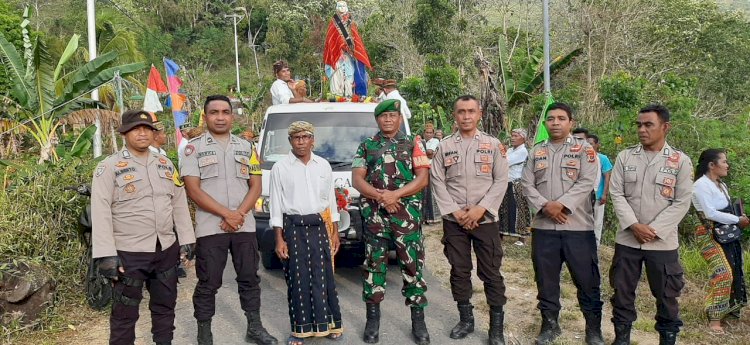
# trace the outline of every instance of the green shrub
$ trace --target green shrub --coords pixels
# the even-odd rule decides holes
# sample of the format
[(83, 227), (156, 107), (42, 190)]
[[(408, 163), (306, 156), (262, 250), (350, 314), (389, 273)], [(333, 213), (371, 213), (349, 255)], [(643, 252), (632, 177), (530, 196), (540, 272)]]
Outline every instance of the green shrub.
[[(81, 303), (83, 294), (82, 280), (87, 264), (84, 259), (85, 247), (79, 239), (78, 217), (89, 199), (77, 196), (74, 191), (65, 191), (64, 187), (90, 182), (92, 169), (96, 161), (73, 158), (54, 164), (47, 164), (23, 167), (4, 167), (3, 181), (10, 182), (5, 190), (0, 190), (0, 262), (29, 262), (39, 264), (51, 274), (57, 286), (55, 305), (68, 305)], [(8, 339), (10, 335), (18, 332), (20, 325), (9, 325), (0, 329), (0, 339)], [(50, 309), (36, 326), (45, 327), (56, 316), (54, 309)]]

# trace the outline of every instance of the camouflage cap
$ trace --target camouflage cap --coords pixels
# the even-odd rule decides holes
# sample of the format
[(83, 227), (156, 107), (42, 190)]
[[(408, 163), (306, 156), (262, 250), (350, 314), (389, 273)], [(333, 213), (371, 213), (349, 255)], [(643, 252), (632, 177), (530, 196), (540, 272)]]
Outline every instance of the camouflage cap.
[(385, 112), (397, 112), (401, 113), (400, 101), (395, 99), (390, 99), (382, 102), (377, 105), (374, 111), (374, 115), (377, 119), (380, 115)]
[(291, 136), (297, 133), (302, 132), (307, 132), (312, 135), (314, 134), (314, 129), (313, 125), (308, 122), (304, 121), (296, 121), (292, 123), (291, 123), (288, 129), (288, 135)]

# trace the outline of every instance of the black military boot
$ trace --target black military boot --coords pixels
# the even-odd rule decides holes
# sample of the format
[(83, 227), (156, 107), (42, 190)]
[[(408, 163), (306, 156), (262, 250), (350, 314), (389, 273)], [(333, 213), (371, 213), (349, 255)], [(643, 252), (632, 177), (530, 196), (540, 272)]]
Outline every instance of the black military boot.
[(450, 338), (455, 339), (461, 339), (465, 338), (468, 334), (474, 332), (474, 326), (473, 305), (467, 302), (457, 304), (460, 318), (456, 326), (452, 329), (450, 334)]
[(168, 341), (164, 342), (157, 342), (156, 345), (170, 345), (172, 344), (171, 341)]
[(366, 303), (366, 323), (363, 338), (364, 343), (377, 343), (379, 339), (380, 311), (379, 304), (375, 303)]
[(213, 345), (213, 339), (211, 329), (211, 319), (204, 321), (198, 321), (197, 337), (198, 345)]
[(270, 335), (262, 325), (259, 311), (253, 311), (247, 312), (245, 314), (247, 318), (247, 330), (245, 340), (246, 342), (253, 343), (260, 345), (272, 345), (277, 344), (278, 340), (274, 337)]
[(584, 317), (586, 322), (585, 331), (585, 341), (587, 345), (605, 345), (601, 330), (601, 320), (602, 314), (599, 310), (599, 312), (585, 312)]
[(614, 326), (615, 334), (615, 338), (612, 345), (630, 345), (631, 324), (615, 324)]
[(558, 321), (559, 311), (545, 310), (541, 311), (542, 321), (540, 332), (536, 339), (536, 345), (544, 345), (551, 344), (557, 337), (561, 335), (561, 330)]
[(489, 345), (505, 345), (503, 330), (504, 328), (503, 324), (504, 322), (504, 314), (502, 306), (491, 306), (490, 313), (489, 343)]
[(412, 333), (413, 339), (417, 345), (426, 345), (430, 344), (430, 340), (427, 328), (425, 323), (424, 316), (424, 312), (423, 307), (413, 306), (411, 308), (412, 329)]
[(674, 345), (676, 344), (678, 332), (666, 331), (659, 331), (659, 345)]

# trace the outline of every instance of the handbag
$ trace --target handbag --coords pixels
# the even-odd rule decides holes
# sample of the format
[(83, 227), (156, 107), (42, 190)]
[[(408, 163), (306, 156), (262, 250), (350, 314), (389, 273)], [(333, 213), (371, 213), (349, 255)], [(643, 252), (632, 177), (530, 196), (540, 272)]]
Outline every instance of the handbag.
[[(742, 235), (742, 231), (737, 224), (721, 224), (713, 229), (714, 238), (718, 242), (722, 244), (730, 243), (741, 239)], [(724, 209), (718, 211), (722, 212), (734, 214), (739, 216), (743, 214), (742, 211), (743, 206), (741, 200), (734, 203), (733, 204), (726, 191), (726, 187), (722, 182), (722, 191), (727, 199), (729, 205)]]

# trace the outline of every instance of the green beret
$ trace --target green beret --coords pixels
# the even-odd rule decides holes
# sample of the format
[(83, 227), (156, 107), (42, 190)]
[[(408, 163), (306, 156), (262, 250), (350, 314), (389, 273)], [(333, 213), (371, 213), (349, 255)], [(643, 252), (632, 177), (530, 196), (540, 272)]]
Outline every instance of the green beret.
[(374, 111), (374, 115), (377, 119), (380, 115), (385, 112), (401, 112), (400, 101), (395, 99), (390, 99), (379, 103)]

